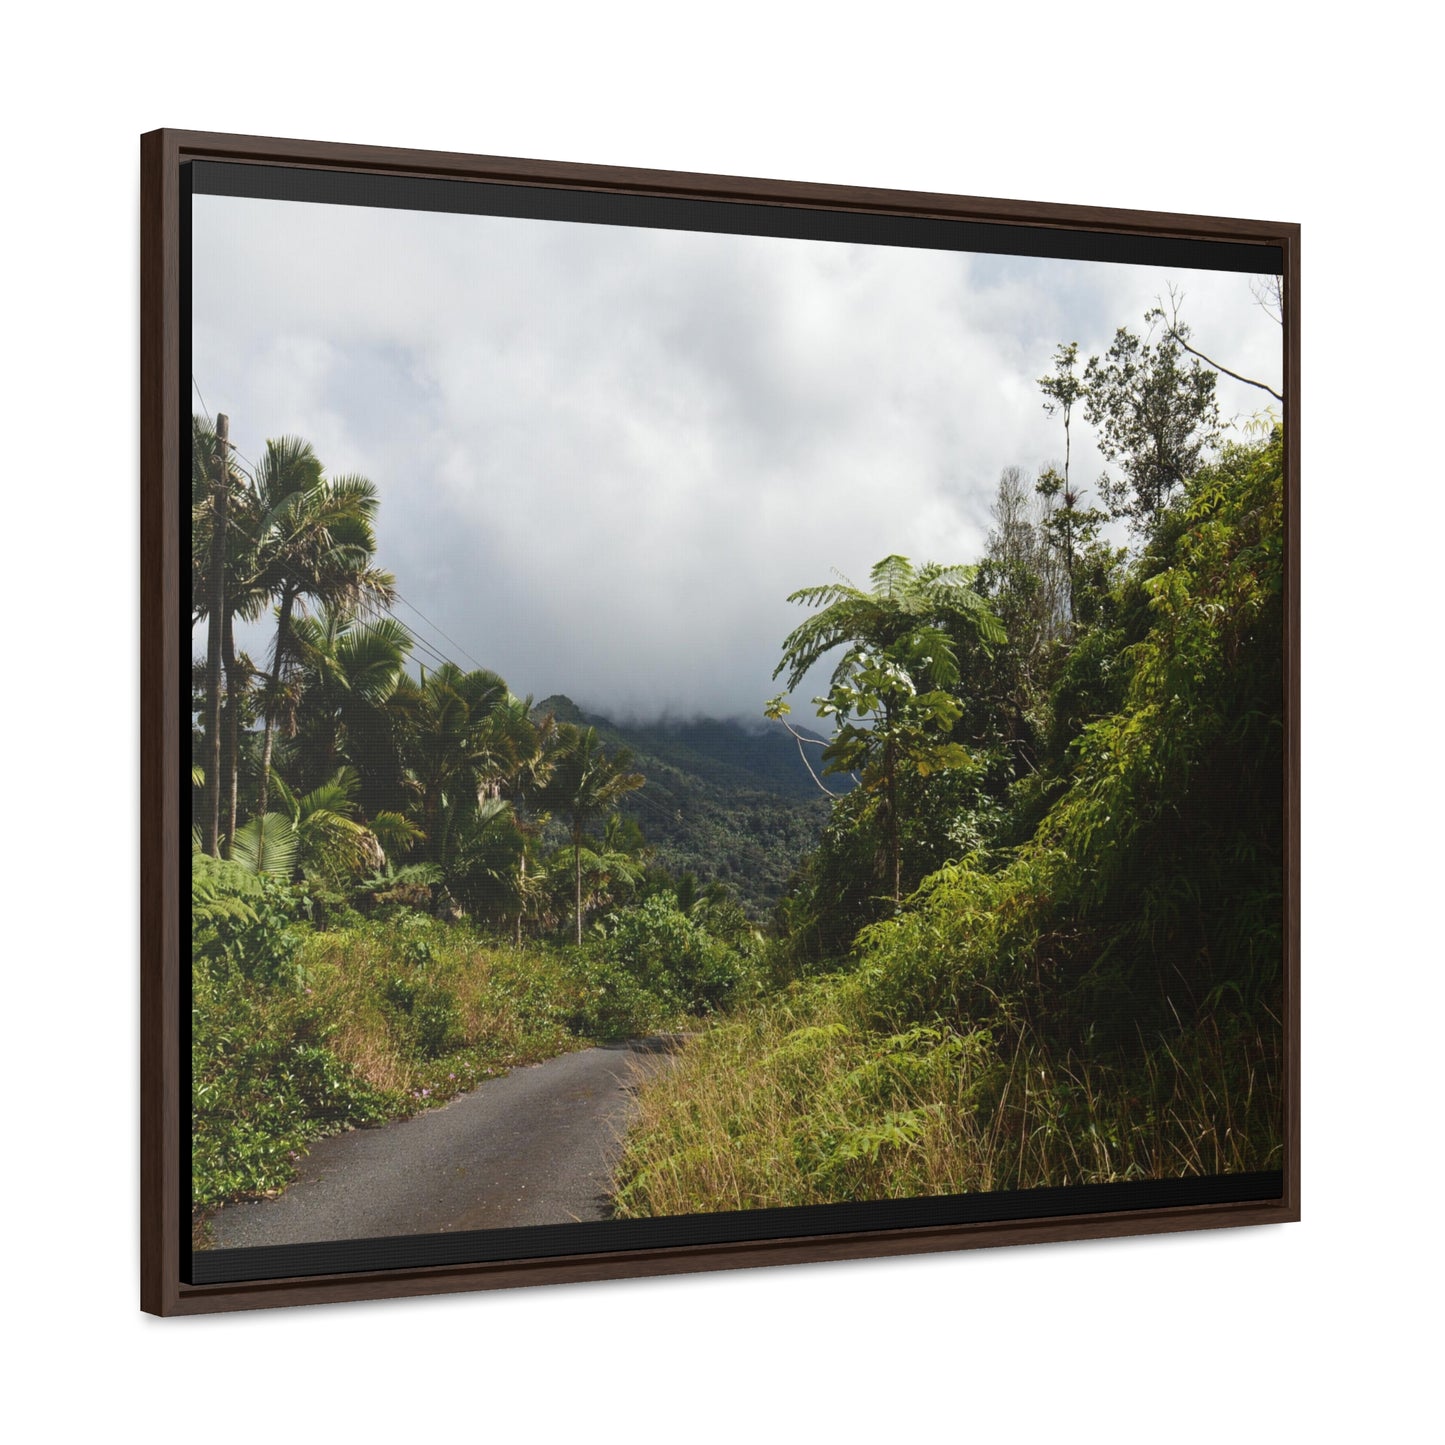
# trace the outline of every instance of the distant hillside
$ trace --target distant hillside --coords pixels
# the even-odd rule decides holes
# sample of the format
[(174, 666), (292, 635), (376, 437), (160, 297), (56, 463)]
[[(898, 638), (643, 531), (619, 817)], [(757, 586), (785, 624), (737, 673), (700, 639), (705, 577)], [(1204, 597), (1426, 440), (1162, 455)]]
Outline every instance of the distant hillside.
[[(710, 719), (623, 725), (585, 711), (561, 694), (538, 703), (535, 714), (553, 713), (559, 720), (593, 726), (608, 745), (629, 748), (647, 785), (627, 799), (623, 811), (637, 819), (661, 863), (675, 871), (692, 870), (703, 883), (719, 880), (730, 884), (750, 911), (761, 916), (773, 906), (800, 860), (815, 846), (830, 807), (799, 755), (798, 745), (780, 723), (766, 722), (753, 729), (736, 721)], [(809, 748), (815, 768), (821, 748)], [(839, 792), (838, 780), (829, 780), (829, 787)]]

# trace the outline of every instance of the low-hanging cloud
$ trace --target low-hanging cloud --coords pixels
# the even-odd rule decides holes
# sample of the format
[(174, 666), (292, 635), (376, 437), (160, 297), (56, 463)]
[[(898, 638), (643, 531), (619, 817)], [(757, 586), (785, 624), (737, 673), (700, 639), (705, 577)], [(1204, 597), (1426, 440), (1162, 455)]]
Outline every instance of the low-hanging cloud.
[[(977, 561), (1000, 469), (1011, 464), (1034, 469), (1062, 457), (1062, 427), (1044, 415), (1037, 383), (1060, 340), (1078, 340), (1085, 357), (1177, 284), (1200, 347), (1235, 369), (1279, 385), (1281, 333), (1256, 306), (1246, 276), (757, 238), (198, 196), (194, 202), (194, 368), (209, 409), (227, 411), (240, 452), (254, 458), (269, 435), (307, 437), (333, 474), (366, 474), (380, 488), (379, 553), (407, 602), (397, 612), (442, 654), (496, 668), (518, 693), (562, 693), (611, 716), (758, 716), (784, 636), (803, 616), (786, 594), (841, 572), (862, 585), (873, 562), (895, 551), (919, 560)], [(1074, 470), (1087, 484), (1102, 468), (1085, 426), (1074, 425)], [(1220, 378), (1226, 414), (1258, 412), (1265, 394)]]

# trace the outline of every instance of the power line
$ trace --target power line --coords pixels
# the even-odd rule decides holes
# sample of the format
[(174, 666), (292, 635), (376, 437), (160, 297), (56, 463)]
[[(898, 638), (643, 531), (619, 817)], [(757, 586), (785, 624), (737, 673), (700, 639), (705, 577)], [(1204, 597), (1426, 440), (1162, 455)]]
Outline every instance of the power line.
[(251, 471), (247, 473), (244, 468), (238, 468), (252, 481), (253, 485), (257, 485), (255, 474), (259, 470), (259, 466), (236, 446), (232, 442), (231, 450), (249, 464)]
[[(467, 670), (422, 636), (416, 625), (399, 617), (389, 603), (382, 602), (381, 610), (403, 627), (415, 645), (431, 657), (439, 665), (453, 667), (464, 674)], [(398, 593), (393, 593), (397, 600), (401, 601), (445, 638), (449, 641), (453, 641)], [(463, 650), (463, 655), (467, 655), (479, 668), (487, 669)]]
[[(461, 673), (468, 671), (430, 643), (419, 631), (415, 625), (399, 617), (389, 605), (383, 602), (380, 606), (380, 610), (397, 622), (406, 632), (413, 644), (428, 656), (439, 666), (453, 666)], [(248, 528), (241, 525), (235, 519), (231, 519), (230, 526), (241, 535), (253, 546), (258, 547), (262, 545), (261, 539)]]
[(395, 592), (396, 599), (401, 602), (432, 628), (437, 633), (471, 661), (476, 667), (486, 670), (486, 665), (472, 655), (460, 644), (400, 593)]
[[(421, 635), (415, 624), (400, 618), (390, 604), (382, 603), (380, 609), (405, 629), (414, 646), (439, 666), (451, 666), (462, 672), (468, 671)], [(464, 656), (478, 669), (491, 670), (402, 594), (395, 592), (394, 596), (426, 625)], [(250, 473), (232, 459), (232, 465), (252, 482), (253, 486), (257, 485), (255, 473), (260, 467), (231, 441), (227, 450), (232, 458), (239, 457), (251, 466)], [(254, 546), (260, 547), (262, 540), (233, 518), (230, 525)], [(209, 425), (215, 426), (194, 372), (192, 378), (194, 388)]]
[[(229, 452), (247, 462), (251, 470), (239, 466), (235, 467), (255, 485), (255, 472), (259, 469), (256, 463), (238, 448), (234, 442), (228, 442), (228, 448)], [(192, 377), (193, 385), (196, 395), (199, 400), (208, 425), (214, 428), (214, 422), (209, 411), (197, 379), (193, 372)]]
[(415, 628), (398, 617), (390, 608), (383, 605), (383, 611), (405, 629), (412, 641), (413, 645), (425, 653), (439, 666), (451, 666), (462, 672), (467, 671), (435, 648), (420, 635)]

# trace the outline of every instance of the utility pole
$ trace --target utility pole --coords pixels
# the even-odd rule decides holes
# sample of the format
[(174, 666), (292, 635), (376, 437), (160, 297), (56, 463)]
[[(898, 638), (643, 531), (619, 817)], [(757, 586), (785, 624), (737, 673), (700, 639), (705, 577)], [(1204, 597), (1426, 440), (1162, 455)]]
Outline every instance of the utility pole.
[(218, 858), (222, 788), (221, 703), (221, 673), (226, 592), (225, 581), (226, 533), (229, 487), (227, 451), (229, 423), (227, 414), (217, 414), (215, 430), (215, 472), (212, 488), (213, 512), (213, 533), (211, 553), (211, 582), (208, 610), (206, 729), (208, 806), (203, 844), (205, 853)]

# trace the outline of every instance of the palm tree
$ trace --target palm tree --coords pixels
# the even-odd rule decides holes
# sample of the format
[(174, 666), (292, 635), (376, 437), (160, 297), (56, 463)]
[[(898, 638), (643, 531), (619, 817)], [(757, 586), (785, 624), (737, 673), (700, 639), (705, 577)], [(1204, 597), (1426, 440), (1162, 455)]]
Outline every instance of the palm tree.
[(564, 724), (559, 730), (562, 735), (556, 765), (545, 796), (569, 815), (574, 867), (575, 941), (581, 945), (583, 924), (582, 855), (587, 825), (592, 819), (609, 813), (622, 797), (644, 785), (644, 775), (630, 771), (633, 758), (628, 750), (620, 748), (610, 755), (601, 747), (595, 728)]
[[(791, 692), (814, 664), (837, 646), (847, 647), (832, 673), (830, 694), (814, 700), (820, 717), (833, 717), (840, 728), (824, 754), (830, 772), (864, 770), (864, 781), (882, 789), (893, 902), (901, 900), (901, 830), (896, 797), (899, 765), (910, 761), (923, 773), (933, 764), (947, 766), (959, 760), (960, 751), (940, 740), (960, 714), (957, 704), (942, 690), (958, 682), (957, 656), (950, 629), (965, 628), (984, 645), (1006, 641), (1004, 630), (972, 583), (977, 569), (929, 563), (916, 569), (907, 558), (895, 554), (882, 559), (870, 572), (871, 591), (859, 589), (846, 579), (798, 590), (788, 601), (822, 608), (787, 636), (774, 678), (787, 671), (787, 689)], [(779, 717), (788, 708), (781, 695), (768, 703), (767, 714)]]
[(456, 815), (448, 830), (448, 861), (443, 880), (472, 915), (497, 924), (509, 920), (525, 907), (525, 874), (519, 865), (528, 841), (517, 826), (511, 803), (501, 798), (484, 798), (456, 808)]
[(265, 701), (265, 720), (257, 814), (266, 812), (276, 724), (283, 700), (282, 677), (292, 660), (292, 620), (307, 600), (358, 609), (366, 605), (389, 602), (394, 594), (394, 578), (370, 565), (376, 549), (373, 521), (378, 501), (375, 486), (362, 477), (327, 478), (310, 444), (292, 436), (268, 441), (255, 478), (259, 518), (257, 583), (277, 598), (277, 627)]
[(541, 878), (528, 876), (529, 856), (546, 823), (545, 813), (538, 819), (528, 819), (526, 801), (543, 790), (555, 771), (559, 742), (558, 726), (552, 713), (533, 720), (531, 696), (521, 699), (510, 695), (492, 714), (491, 724), (506, 756), (498, 782), (500, 795), (511, 803), (511, 821), (521, 841), (516, 862), (514, 944), (521, 948), (524, 917), (529, 906), (540, 893)]
[(600, 899), (630, 896), (646, 877), (647, 865), (655, 852), (645, 841), (642, 830), (635, 819), (613, 812), (605, 819), (599, 846), (584, 850), (584, 875), (590, 870), (595, 881), (592, 886), (594, 895)]
[[(208, 622), (203, 720), (206, 782), (203, 848), (211, 856), (221, 856), (223, 839), (232, 831), (224, 827), (226, 762), (223, 733), (222, 661), (226, 654), (233, 580), (228, 558), (235, 553), (236, 527), (227, 525), (219, 567), (215, 546), (216, 530), (235, 508), (239, 486), (213, 426), (193, 415), (191, 461), (192, 553), (192, 627), (204, 619)], [(227, 678), (229, 692), (234, 675)]]
[[(253, 621), (261, 616), (272, 597), (272, 586), (260, 573), (256, 536), (260, 521), (256, 496), (245, 474), (228, 461), (225, 467), (227, 516), (222, 574), (217, 588), (213, 542), (221, 461), (216, 431), (211, 422), (193, 416), (191, 459), (192, 511), (192, 628), (204, 619), (209, 622), (203, 712), (208, 778), (215, 784), (207, 799), (207, 807), (216, 809), (214, 849), (225, 857), (236, 829), (239, 791), (238, 758), (240, 732), (252, 719), (251, 686), (258, 672), (247, 655), (236, 651), (233, 626), (237, 618)], [(221, 604), (214, 623), (210, 617), (218, 594)]]
[(419, 681), (403, 676), (394, 690), (390, 706), (401, 716), (408, 773), (418, 798), (428, 860), (444, 867), (450, 854), (449, 837), (461, 809), (476, 809), (482, 793), (496, 794), (496, 782), (506, 761), (498, 729), (491, 724), (493, 713), (504, 707), (510, 695), (503, 678), (485, 668), (467, 672), (449, 662), (429, 672), (423, 669)]
[(267, 873), (287, 880), (298, 873), (336, 883), (383, 864), (377, 839), (357, 817), (359, 784), (355, 770), (344, 766), (311, 791), (298, 797), (277, 773), (272, 779), (282, 811), (256, 815), (237, 831), (232, 844), (232, 858), (253, 873)]
[(392, 718), (386, 708), (404, 677), (404, 664), (414, 644), (410, 632), (398, 621), (390, 616), (364, 622), (342, 606), (325, 604), (315, 616), (295, 618), (291, 624), (293, 649), (301, 683), (297, 722), (305, 765), (301, 783), (331, 774), (344, 754), (361, 775), (364, 796), (367, 790), (369, 763), (381, 752), (390, 750)]

